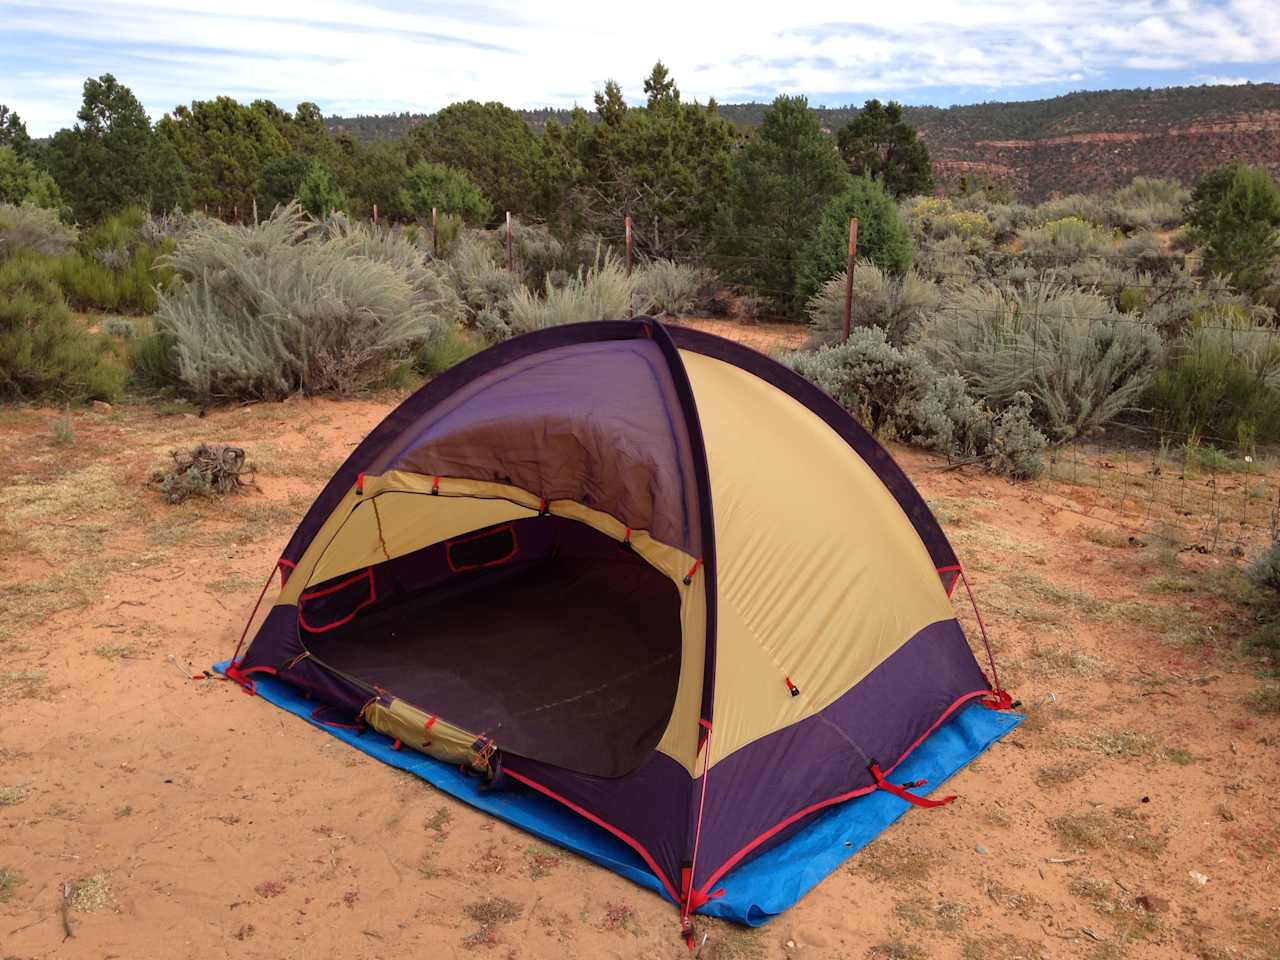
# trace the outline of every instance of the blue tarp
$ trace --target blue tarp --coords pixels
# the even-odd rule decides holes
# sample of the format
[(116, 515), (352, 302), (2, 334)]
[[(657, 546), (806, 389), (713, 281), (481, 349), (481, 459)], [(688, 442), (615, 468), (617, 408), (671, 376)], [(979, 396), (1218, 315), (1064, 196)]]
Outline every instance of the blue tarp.
[[(300, 717), (383, 762), (412, 773), (445, 792), (545, 840), (571, 850), (665, 897), (664, 887), (629, 846), (557, 802), (525, 788), (484, 792), (478, 779), (411, 749), (394, 750), (390, 739), (372, 730), (356, 731), (326, 726), (310, 720), (314, 706), (297, 688), (269, 676), (255, 675), (257, 692), (268, 701)], [(720, 883), (725, 895), (707, 903), (699, 912), (754, 926), (761, 925), (795, 904), (804, 895), (910, 809), (909, 803), (881, 790), (825, 810), (811, 824), (779, 846), (731, 871)], [(963, 708), (920, 745), (894, 773), (894, 781), (928, 779), (931, 792), (1021, 722), (1022, 715), (993, 711), (975, 703)], [(214, 666), (222, 674), (229, 661)]]

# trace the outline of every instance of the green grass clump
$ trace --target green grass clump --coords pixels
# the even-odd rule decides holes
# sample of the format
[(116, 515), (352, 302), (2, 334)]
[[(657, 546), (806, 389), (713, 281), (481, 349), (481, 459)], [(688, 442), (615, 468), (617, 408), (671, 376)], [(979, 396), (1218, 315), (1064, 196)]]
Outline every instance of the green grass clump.
[(0, 867), (0, 903), (5, 903), (10, 899), (13, 893), (24, 881), (22, 874), (10, 867)]

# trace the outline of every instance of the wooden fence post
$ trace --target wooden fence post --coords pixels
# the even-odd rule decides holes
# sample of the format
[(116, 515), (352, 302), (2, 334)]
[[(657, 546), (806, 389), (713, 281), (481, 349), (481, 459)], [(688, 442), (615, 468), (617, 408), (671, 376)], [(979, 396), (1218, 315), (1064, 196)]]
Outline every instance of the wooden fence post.
[(431, 215), (432, 231), (432, 249), (433, 257), (439, 257), (438, 233), (437, 212), (437, 208), (433, 206)]
[[(626, 273), (629, 278), (633, 274), (633, 227), (631, 215), (627, 215), (624, 220), (625, 230), (625, 255)], [(629, 304), (627, 310), (627, 317), (632, 318), (635, 314), (634, 304)]]
[(629, 277), (633, 273), (633, 227), (632, 218), (628, 215), (624, 219), (625, 229), (625, 242), (626, 272)]
[(849, 227), (847, 271), (843, 315), (843, 323), (842, 342), (847, 342), (851, 329), (854, 273), (856, 264), (857, 246), (858, 218), (851, 218)]
[(252, 212), (254, 225), (257, 226), (259, 222), (258, 208), (255, 195), (252, 199)]
[(506, 245), (507, 267), (508, 272), (514, 272), (512, 229), (512, 221), (510, 211), (506, 211)]
[(378, 211), (378, 207), (375, 202), (372, 206), (373, 223), (377, 226), (379, 218)]

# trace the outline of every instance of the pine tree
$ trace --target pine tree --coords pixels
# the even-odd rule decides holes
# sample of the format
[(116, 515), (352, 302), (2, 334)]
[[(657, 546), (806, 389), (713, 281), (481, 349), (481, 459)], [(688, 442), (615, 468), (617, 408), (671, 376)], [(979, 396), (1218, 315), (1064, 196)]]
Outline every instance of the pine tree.
[(763, 123), (734, 159), (724, 251), (730, 255), (725, 270), (775, 300), (786, 312), (797, 313), (802, 303), (795, 295), (799, 257), (816, 232), (827, 204), (847, 187), (851, 179), (832, 141), (822, 132), (817, 116), (804, 96), (778, 96), (764, 114)]
[(841, 155), (854, 176), (866, 175), (882, 180), (887, 190), (895, 197), (928, 193), (933, 189), (932, 167), (927, 147), (918, 137), (915, 129), (904, 121), (901, 104), (890, 102), (887, 106), (874, 99), (867, 100), (862, 110), (840, 130), (837, 139)]
[(154, 169), (154, 142), (149, 118), (132, 91), (109, 73), (97, 78), (89, 78), (84, 83), (83, 102), (77, 116), (79, 122), (72, 128), (59, 131), (52, 140), (47, 155), (49, 169), (76, 217), (83, 221), (100, 219), (131, 204), (148, 201), (152, 192)]

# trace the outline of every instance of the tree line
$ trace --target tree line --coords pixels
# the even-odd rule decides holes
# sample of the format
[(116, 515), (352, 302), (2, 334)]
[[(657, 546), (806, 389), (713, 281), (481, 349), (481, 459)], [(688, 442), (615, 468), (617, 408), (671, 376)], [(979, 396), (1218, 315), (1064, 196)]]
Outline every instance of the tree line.
[[(716, 235), (784, 234), (789, 244), (803, 244), (816, 229), (822, 208), (861, 176), (876, 178), (891, 198), (932, 189), (928, 150), (894, 103), (871, 102), (832, 137), (803, 97), (777, 97), (757, 131), (744, 131), (721, 116), (716, 104), (687, 101), (661, 61), (644, 81), (645, 103), (630, 106), (613, 80), (594, 95), (594, 112), (580, 109), (534, 133), (522, 115), (500, 103), (455, 102), (412, 127), (405, 136), (366, 144), (347, 133), (330, 134), (318, 105), (305, 101), (290, 112), (265, 99), (245, 104), (226, 96), (177, 106), (153, 124), (131, 89), (109, 74), (86, 80), (76, 122), (42, 145), (29, 137), (18, 115), (0, 106), (0, 202), (20, 202), (30, 196), (83, 224), (139, 203), (157, 212), (180, 208), (243, 221), (296, 197), (316, 217), (339, 209), (351, 216), (406, 221), (428, 218), (433, 208), (477, 225), (495, 222), (507, 210), (527, 221), (544, 222), (560, 235), (617, 235), (625, 216), (633, 217), (640, 253), (666, 257), (710, 252)], [(748, 237), (732, 251), (750, 257), (757, 247)]]

